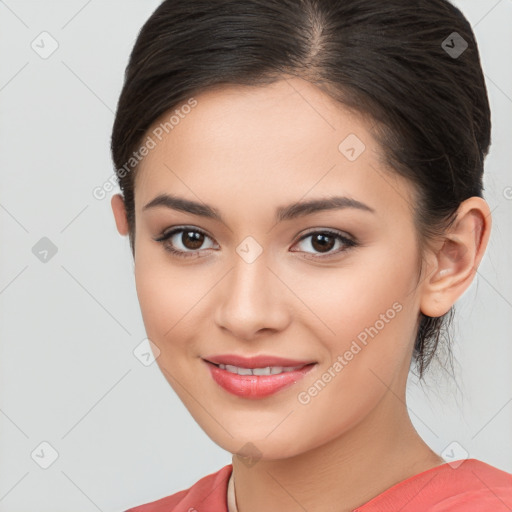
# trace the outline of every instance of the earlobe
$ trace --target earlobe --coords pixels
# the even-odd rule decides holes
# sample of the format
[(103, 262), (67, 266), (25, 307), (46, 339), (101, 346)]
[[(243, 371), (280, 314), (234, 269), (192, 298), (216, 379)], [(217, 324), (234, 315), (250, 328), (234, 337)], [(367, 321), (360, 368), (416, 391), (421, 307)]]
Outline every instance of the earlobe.
[(465, 292), (472, 282), (487, 246), (491, 229), (491, 215), (488, 205), (481, 197), (471, 197), (460, 205), (457, 217), (452, 227), (446, 234), (443, 242), (434, 257), (434, 268), (427, 276), (422, 284), (422, 291), (420, 307), (423, 314), (432, 317), (439, 317), (447, 313), (460, 296)]
[(127, 235), (129, 231), (125, 206), (123, 198), (121, 194), (114, 194), (111, 199), (111, 205), (113, 212), (117, 229), (119, 233), (123, 236)]

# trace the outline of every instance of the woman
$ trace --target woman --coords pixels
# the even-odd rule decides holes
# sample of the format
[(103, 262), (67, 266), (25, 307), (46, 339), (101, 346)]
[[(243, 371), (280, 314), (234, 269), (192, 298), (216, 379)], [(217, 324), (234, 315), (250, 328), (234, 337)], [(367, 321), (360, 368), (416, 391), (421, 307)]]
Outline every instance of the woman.
[(343, 511), (510, 510), (512, 506), (512, 475), (473, 458), (446, 462), (423, 441), (410, 421), (405, 399), (406, 380), (413, 360), (421, 378), (434, 355), (454, 303), (471, 284), (485, 251), (491, 231), (491, 213), (482, 193), (483, 162), (490, 143), (490, 110), (476, 42), (468, 20), (446, 0), (165, 0), (141, 29), (127, 68), (112, 135), (112, 151), (122, 193), (111, 198), (118, 232), (128, 236), (134, 258), (136, 287), (146, 331), (161, 370), (196, 421), (214, 442), (234, 455), (232, 463), (184, 490), (131, 511)]

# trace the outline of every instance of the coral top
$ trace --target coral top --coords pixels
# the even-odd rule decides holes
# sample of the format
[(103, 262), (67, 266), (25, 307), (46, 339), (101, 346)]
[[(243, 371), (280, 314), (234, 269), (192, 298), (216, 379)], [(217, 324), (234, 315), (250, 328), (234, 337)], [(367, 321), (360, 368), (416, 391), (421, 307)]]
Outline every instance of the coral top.
[[(512, 475), (476, 459), (468, 459), (440, 465), (408, 478), (394, 485), (358, 508), (354, 512), (449, 512), (512, 512)], [(232, 471), (232, 465), (228, 464), (218, 471), (202, 478), (189, 488), (153, 502), (130, 509), (125, 512), (228, 512), (228, 499), (230, 499), (230, 508), (233, 508), (233, 495), (228, 492), (228, 485)]]

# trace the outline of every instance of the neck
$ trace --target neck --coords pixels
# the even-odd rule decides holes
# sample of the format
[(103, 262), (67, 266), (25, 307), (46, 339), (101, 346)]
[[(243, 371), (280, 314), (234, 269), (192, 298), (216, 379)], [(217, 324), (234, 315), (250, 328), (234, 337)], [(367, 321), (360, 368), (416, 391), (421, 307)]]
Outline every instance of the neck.
[(321, 512), (350, 512), (404, 479), (446, 462), (431, 450), (417, 433), (409, 418), (405, 402), (389, 392), (376, 409), (361, 422), (342, 435), (304, 453), (284, 459), (272, 460), (261, 459), (251, 466), (247, 465), (235, 455), (233, 459), (233, 474), (238, 512), (276, 511), (283, 512), (296, 512), (299, 508)]

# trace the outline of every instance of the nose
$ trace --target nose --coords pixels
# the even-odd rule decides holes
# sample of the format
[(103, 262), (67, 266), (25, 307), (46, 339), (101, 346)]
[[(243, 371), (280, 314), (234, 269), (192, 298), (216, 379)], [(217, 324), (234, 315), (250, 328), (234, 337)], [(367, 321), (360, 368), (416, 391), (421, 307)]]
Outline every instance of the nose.
[(234, 267), (223, 280), (219, 295), (215, 318), (217, 325), (223, 330), (228, 331), (234, 338), (249, 341), (257, 338), (284, 330), (290, 322), (291, 312), (287, 298), (287, 288), (268, 266), (265, 258), (261, 256), (251, 263), (248, 263), (241, 258), (235, 259)]

